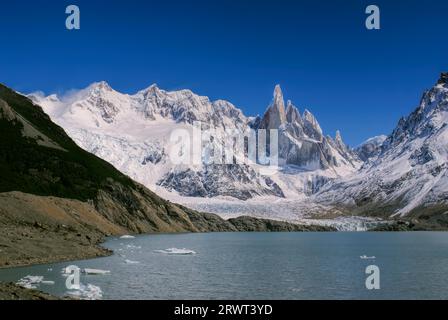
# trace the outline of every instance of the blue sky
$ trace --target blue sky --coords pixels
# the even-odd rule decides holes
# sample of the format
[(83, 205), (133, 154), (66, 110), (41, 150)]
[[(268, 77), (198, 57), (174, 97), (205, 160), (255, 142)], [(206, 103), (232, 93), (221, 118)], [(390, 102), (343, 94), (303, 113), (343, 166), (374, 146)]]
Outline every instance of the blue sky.
[[(416, 107), (423, 92), (435, 83), (440, 72), (448, 70), (448, 47), (446, 14), (448, 10), (448, 2), (443, 0), (370, 1), (354, 0), (311, 1), (287, 0), (265, 1), (242, 0), (124, 1), (64, 1), (37, 1), (10, 1), (3, 3), (0, 12), (0, 29), (2, 33), (0, 48), (0, 82), (22, 92), (41, 90), (47, 93), (60, 93), (70, 89), (82, 88), (95, 81), (107, 80), (116, 90), (131, 93), (155, 83), (166, 90), (187, 88), (213, 99), (227, 99), (242, 109), (248, 115), (263, 113), (270, 101), (275, 84), (281, 84), (286, 99), (290, 99), (302, 110), (306, 107), (315, 114), (326, 133), (333, 135), (340, 128), (344, 139), (351, 145), (356, 145), (371, 136), (392, 131), (401, 116), (406, 115)], [(81, 31), (69, 31), (65, 29), (65, 6), (76, 3), (81, 9)], [(368, 4), (377, 4), (381, 10), (381, 31), (370, 31), (365, 28), (365, 9)]]

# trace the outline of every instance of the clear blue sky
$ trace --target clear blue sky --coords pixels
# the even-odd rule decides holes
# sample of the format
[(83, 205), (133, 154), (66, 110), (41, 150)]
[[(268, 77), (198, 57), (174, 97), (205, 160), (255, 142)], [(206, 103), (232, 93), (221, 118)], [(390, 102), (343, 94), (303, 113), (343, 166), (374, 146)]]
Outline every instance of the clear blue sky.
[[(281, 84), (286, 99), (291, 99), (300, 109), (309, 108), (317, 117), (325, 132), (332, 135), (339, 128), (348, 144), (356, 145), (370, 136), (390, 132), (401, 116), (406, 115), (417, 105), (423, 91), (435, 83), (440, 72), (448, 70), (448, 0), (405, 1), (391, 0), (384, 1), (342, 0), (324, 1), (276, 0), (142, 1), (94, 1), (18, 1), (3, 2), (0, 11), (0, 82), (24, 93), (39, 90), (50, 93), (85, 87), (93, 81), (107, 80), (116, 90), (132, 93), (155, 82), (165, 89), (187, 88), (213, 99), (223, 98), (232, 102), (249, 115), (263, 113), (271, 99), (275, 83)], [(365, 9), (368, 4), (378, 4), (381, 10), (381, 31), (369, 31), (364, 27)], [(69, 4), (78, 4), (81, 11), (81, 31), (69, 31), (65, 29), (65, 7)]]

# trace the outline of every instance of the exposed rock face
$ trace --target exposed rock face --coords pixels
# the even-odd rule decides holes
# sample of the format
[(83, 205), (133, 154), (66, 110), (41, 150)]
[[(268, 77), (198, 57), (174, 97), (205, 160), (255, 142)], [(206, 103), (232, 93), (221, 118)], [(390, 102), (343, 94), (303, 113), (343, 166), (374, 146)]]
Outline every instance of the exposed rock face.
[(317, 120), (311, 112), (306, 109), (305, 110), (303, 116), (303, 126), (304, 132), (308, 137), (317, 141), (322, 141), (323, 137), (323, 133), (321, 128)]
[(297, 125), (303, 124), (302, 118), (299, 111), (293, 104), (289, 99), (287, 103), (286, 116), (287, 122), (293, 124), (299, 124)]
[(247, 200), (256, 196), (270, 195), (280, 197), (285, 197), (279, 186), (268, 177), (262, 176), (246, 165), (210, 165), (205, 167), (202, 171), (195, 171), (188, 169), (184, 171), (172, 172), (159, 182), (159, 185), (169, 190), (174, 190), (185, 196), (194, 197), (214, 197), (220, 195), (228, 196), (243, 200)]
[(443, 72), (445, 73), (441, 73), (440, 77), (437, 83), (438, 84), (444, 86), (444, 85), (448, 85), (448, 72)]
[(260, 128), (269, 130), (270, 129), (279, 129), (282, 125), (286, 123), (286, 116), (285, 105), (282, 91), (279, 85), (276, 85), (274, 92), (274, 97), (272, 102), (265, 113), (261, 122)]

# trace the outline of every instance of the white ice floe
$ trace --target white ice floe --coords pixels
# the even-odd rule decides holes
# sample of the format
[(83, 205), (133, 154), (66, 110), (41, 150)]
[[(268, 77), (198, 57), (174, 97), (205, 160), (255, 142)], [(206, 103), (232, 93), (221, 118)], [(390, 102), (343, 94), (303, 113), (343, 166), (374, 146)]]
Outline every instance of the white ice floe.
[(372, 260), (377, 258), (374, 256), (369, 256), (363, 255), (359, 257), (361, 258), (359, 259), (368, 260)]
[(119, 238), (121, 239), (135, 239), (135, 237), (131, 235), (124, 235)]
[(95, 300), (102, 299), (103, 293), (100, 287), (90, 284), (85, 285), (81, 284), (80, 285), (80, 289), (78, 290), (72, 290), (67, 292), (67, 295), (78, 298), (84, 300)]
[(109, 270), (93, 269), (87, 268), (81, 269), (82, 273), (89, 275), (101, 275), (110, 274), (110, 272)]
[(127, 259), (125, 261), (126, 264), (139, 264), (140, 262), (139, 261), (135, 261)]
[(28, 275), (18, 280), (16, 284), (25, 288), (30, 289), (36, 289), (38, 285), (42, 283), (44, 278), (43, 276), (34, 276)]
[(192, 250), (184, 248), (183, 249), (173, 248), (168, 248), (170, 249), (160, 250), (155, 250), (155, 252), (160, 253), (174, 255), (192, 255), (196, 254), (196, 252)]

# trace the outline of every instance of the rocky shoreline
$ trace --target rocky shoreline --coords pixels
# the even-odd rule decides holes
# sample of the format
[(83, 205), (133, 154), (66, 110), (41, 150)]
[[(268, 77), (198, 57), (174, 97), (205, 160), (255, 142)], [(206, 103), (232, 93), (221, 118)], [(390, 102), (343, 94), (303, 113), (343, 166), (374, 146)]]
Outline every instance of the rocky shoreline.
[(0, 283), (0, 300), (64, 300), (64, 299), (50, 295), (34, 289), (27, 289), (13, 283)]

